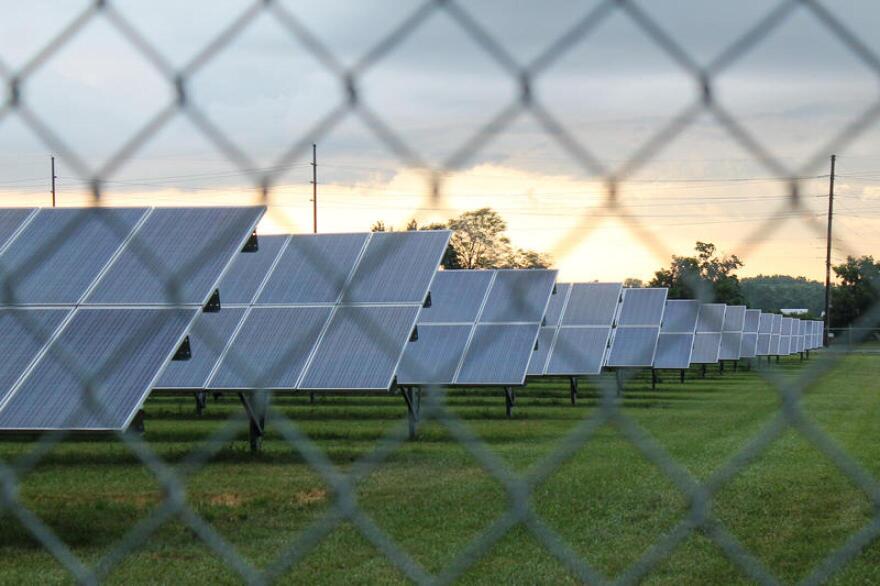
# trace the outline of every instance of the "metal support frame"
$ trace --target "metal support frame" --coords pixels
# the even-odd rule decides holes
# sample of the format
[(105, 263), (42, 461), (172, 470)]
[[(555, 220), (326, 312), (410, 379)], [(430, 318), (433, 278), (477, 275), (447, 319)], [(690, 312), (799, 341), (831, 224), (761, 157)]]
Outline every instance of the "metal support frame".
[(207, 392), (203, 390), (195, 393), (194, 395), (195, 399), (196, 413), (197, 416), (201, 417), (207, 405)]
[(515, 404), (516, 398), (514, 390), (511, 386), (505, 386), (504, 388), (505, 396), (506, 414), (508, 418), (512, 418), (512, 411)]
[(736, 372), (737, 372), (738, 368), (738, 360), (734, 360), (736, 361), (733, 361), (733, 371)]
[(415, 440), (417, 436), (417, 425), (419, 420), (421, 399), (421, 388), (405, 387), (401, 387), (401, 393), (407, 406), (409, 430), (409, 440)]
[(128, 429), (129, 432), (141, 435), (145, 433), (145, 411), (141, 408), (135, 415)]
[(622, 372), (620, 369), (615, 369), (615, 377), (617, 396), (621, 396), (623, 392), (624, 388)]
[(570, 388), (570, 399), (572, 406), (576, 405), (578, 396), (578, 381), (577, 376), (569, 376)]
[(238, 394), (248, 416), (250, 422), (249, 429), (250, 450), (255, 453), (260, 451), (262, 446), (262, 442), (265, 432), (265, 427), (266, 417), (268, 410), (270, 394), (265, 392), (254, 393), (249, 399), (243, 392)]
[(685, 379), (686, 369), (680, 369), (680, 382), (682, 385), (685, 381)]
[(781, 358), (777, 355), (775, 358), (775, 361), (778, 365), (779, 361), (779, 358)]
[(658, 381), (658, 378), (656, 369), (652, 368), (651, 371), (651, 386), (652, 390), (656, 390), (656, 386)]
[(804, 352), (800, 352), (799, 355), (800, 361), (803, 362), (804, 360)]
[(719, 360), (719, 375), (723, 375), (724, 371), (724, 362), (723, 360)]
[(707, 366), (705, 362), (700, 365), (700, 378), (705, 380), (706, 376)]

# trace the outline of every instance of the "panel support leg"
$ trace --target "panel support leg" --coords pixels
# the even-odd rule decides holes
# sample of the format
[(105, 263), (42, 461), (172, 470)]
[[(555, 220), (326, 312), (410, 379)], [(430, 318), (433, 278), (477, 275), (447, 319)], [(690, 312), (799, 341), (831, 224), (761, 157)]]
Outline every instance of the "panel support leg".
[(800, 361), (803, 362), (804, 358), (804, 353), (802, 352), (798, 353), (800, 354)]
[(686, 370), (684, 369), (680, 369), (680, 382), (682, 385), (685, 381), (685, 376)]
[(737, 372), (738, 368), (738, 360), (734, 360), (736, 361), (733, 361), (733, 371), (736, 372)]
[(315, 401), (315, 393), (311, 392), (309, 394), (309, 401), (312, 405)]
[(656, 390), (657, 380), (657, 374), (656, 370), (652, 368), (651, 371), (651, 386), (652, 390)]
[(578, 381), (576, 376), (572, 376), (570, 379), (570, 399), (572, 406), (576, 405), (578, 394)]
[(723, 360), (719, 360), (719, 374), (723, 375), (724, 371), (724, 362)]
[(623, 379), (621, 370), (617, 369), (615, 372), (616, 390), (618, 396), (621, 396), (623, 392)]
[(195, 392), (196, 415), (201, 417), (207, 405), (207, 392), (203, 391)]
[(256, 453), (260, 451), (262, 446), (262, 442), (265, 432), (265, 424), (269, 401), (270, 394), (267, 392), (257, 392), (248, 397), (239, 392), (239, 397), (244, 407), (250, 421), (249, 430), (249, 439), (251, 452)]
[(128, 429), (131, 432), (142, 436), (145, 432), (145, 411), (141, 408), (135, 415)]
[(706, 376), (707, 365), (704, 363), (700, 365), (700, 378), (705, 380)]
[(417, 426), (419, 419), (421, 396), (421, 388), (415, 389), (412, 387), (402, 387), (401, 392), (407, 407), (409, 431), (409, 440), (415, 440), (417, 436)]
[(775, 361), (778, 365), (779, 361), (779, 358), (778, 354), (775, 358)]
[(515, 394), (513, 388), (509, 386), (505, 386), (504, 389), (505, 394), (506, 414), (508, 418), (512, 418), (512, 411), (515, 404)]

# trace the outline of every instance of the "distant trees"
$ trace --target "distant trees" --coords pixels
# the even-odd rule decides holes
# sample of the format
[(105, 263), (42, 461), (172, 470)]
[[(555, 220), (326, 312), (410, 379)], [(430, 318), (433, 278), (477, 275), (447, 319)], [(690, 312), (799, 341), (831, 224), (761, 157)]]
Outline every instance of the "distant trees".
[(623, 286), (627, 288), (642, 288), (645, 286), (643, 280), (636, 278), (626, 278), (623, 283)]
[[(846, 262), (832, 268), (839, 282), (832, 290), (830, 315), (833, 326), (838, 327), (847, 326), (866, 314), (880, 299), (878, 292), (880, 285), (880, 263), (875, 262), (872, 256), (864, 256), (857, 258), (848, 255)], [(880, 321), (875, 319), (874, 324)]]
[(805, 277), (794, 277), (786, 275), (759, 275), (755, 277), (744, 278), (740, 280), (742, 291), (748, 306), (768, 312), (778, 313), (782, 308), (806, 308), (811, 316), (820, 316), (824, 308), (824, 284), (818, 281), (806, 279)]
[(735, 255), (721, 257), (717, 255), (715, 244), (697, 241), (695, 245), (696, 256), (688, 257), (673, 256), (670, 266), (656, 271), (653, 279), (649, 282), (648, 287), (665, 287), (669, 289), (669, 299), (711, 299), (717, 302), (732, 305), (744, 304), (745, 300), (736, 271), (743, 266), (742, 261)]
[[(521, 268), (547, 268), (553, 263), (548, 255), (531, 250), (514, 247), (506, 235), (507, 225), (499, 213), (489, 208), (480, 208), (449, 219), (446, 223), (434, 223), (420, 226), (415, 219), (410, 220), (405, 227), (406, 230), (425, 230), (448, 229), (453, 231), (449, 246), (442, 262), (443, 266), (448, 269)], [(381, 220), (373, 224), (372, 231), (386, 231), (387, 227)]]

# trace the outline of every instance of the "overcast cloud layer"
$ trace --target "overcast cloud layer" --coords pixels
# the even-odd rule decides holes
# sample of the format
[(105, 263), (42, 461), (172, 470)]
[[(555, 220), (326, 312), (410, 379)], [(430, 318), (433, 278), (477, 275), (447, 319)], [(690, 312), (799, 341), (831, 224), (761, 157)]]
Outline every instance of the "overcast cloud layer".
[[(587, 231), (575, 220), (602, 200), (601, 180), (575, 161), (526, 113), (469, 160), (445, 187), (443, 201), (431, 200), (423, 176), (405, 166), (356, 116), (349, 116), (319, 140), (322, 230), (364, 230), (377, 218), (400, 224), (412, 215), (434, 220), (480, 205), (493, 205), (506, 216), (517, 244), (555, 252), (565, 277), (606, 279), (648, 275), (669, 251), (685, 253), (696, 239), (715, 241), (728, 252), (747, 253), (747, 272), (801, 273), (816, 277), (822, 273), (821, 234), (796, 220), (785, 225), (762, 246), (752, 230), (785, 200), (787, 185), (778, 181), (709, 116), (704, 115), (624, 184), (620, 195), (652, 237), (637, 239), (629, 227), (599, 214)], [(785, 23), (716, 78), (717, 100), (786, 165), (795, 170), (878, 98), (878, 78), (806, 10), (798, 8)], [(700, 96), (697, 81), (619, 10), (535, 78), (536, 96), (570, 133), (611, 169), (622, 164), (661, 127)], [(443, 11), (438, 11), (357, 79), (363, 100), (423, 161), (438, 165), (517, 97), (518, 83)], [(346, 98), (342, 82), (269, 15), (262, 15), (188, 80), (193, 103), (259, 167), (267, 167)], [(91, 168), (99, 168), (139, 128), (174, 97), (169, 83), (100, 16), (22, 84), (24, 102)], [(159, 204), (251, 201), (254, 186), (182, 116), (178, 116), (109, 179), (106, 190), (112, 203)], [(187, 66), (250, 2), (146, 2), (129, 0), (112, 3), (175, 70)], [(384, 0), (369, 2), (283, 2), (345, 69), (354, 66), (422, 3)], [(711, 2), (685, 0), (638, 3), (701, 67), (709, 64), (771, 9), (769, 1)], [(598, 3), (585, 2), (469, 2), (465, 10), (522, 66), (529, 65)], [(878, 129), (870, 128), (840, 153), (840, 254), (870, 251), (877, 243)], [(13, 114), (0, 121), (0, 189), (5, 205), (45, 204), (48, 148)], [(0, 60), (10, 75), (20, 69), (88, 3), (10, 2), (0, 25)], [(310, 167), (301, 159), (286, 172), (270, 201), (277, 206), (265, 229), (309, 230)], [(872, 50), (880, 53), (880, 6), (873, 1), (827, 1), (835, 16)], [(802, 185), (815, 220), (821, 223), (827, 170), (816, 167)], [(71, 204), (86, 186), (66, 161), (59, 161), (59, 188)], [(584, 239), (560, 245), (564, 231), (581, 228)]]

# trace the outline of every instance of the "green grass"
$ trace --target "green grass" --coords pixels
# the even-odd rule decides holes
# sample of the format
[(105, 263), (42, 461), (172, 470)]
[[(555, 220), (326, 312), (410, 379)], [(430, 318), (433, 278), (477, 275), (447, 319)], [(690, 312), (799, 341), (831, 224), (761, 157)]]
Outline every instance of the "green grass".
[[(821, 452), (795, 431), (787, 430), (717, 493), (711, 510), (737, 540), (779, 578), (789, 583), (806, 577), (821, 560), (871, 520), (872, 504)], [(613, 426), (605, 425), (532, 494), (533, 507), (570, 548), (606, 577), (619, 576), (688, 514), (689, 501), (668, 477)], [(421, 424), (419, 441), (405, 443), (357, 486), (358, 504), (376, 524), (429, 573), (439, 573), (510, 506), (504, 488), (436, 421)], [(333, 491), (271, 427), (262, 454), (251, 456), (244, 435), (222, 447), (204, 467), (186, 479), (187, 503), (252, 566), (266, 568), (331, 507)], [(163, 494), (155, 477), (121, 442), (79, 438), (57, 445), (20, 481), (20, 499), (88, 565), (94, 565), (161, 504)], [(756, 372), (727, 372), (721, 377), (713, 368), (705, 381), (692, 377), (682, 386), (671, 375), (653, 392), (645, 376), (629, 383), (622, 404), (623, 411), (687, 472), (700, 481), (712, 476), (775, 416), (780, 402), (774, 389)], [(583, 382), (578, 406), (570, 406), (565, 381), (545, 381), (520, 390), (514, 419), (506, 420), (500, 391), (460, 390), (449, 393), (448, 405), (503, 463), (513, 471), (524, 473), (558, 448), (579, 422), (597, 412), (597, 391)], [(880, 478), (880, 395), (877, 391), (880, 358), (854, 354), (812, 384), (802, 402), (811, 419), (869, 473)], [(400, 424), (404, 411), (400, 397), (321, 397), (313, 405), (303, 398), (278, 398), (273, 405), (293, 421), (343, 471), (375, 448), (382, 437)], [(110, 583), (239, 583), (240, 577), (181, 520), (172, 518), (117, 564), (106, 578)], [(283, 576), (282, 583), (404, 583), (406, 576), (350, 523), (341, 523)], [(463, 583), (576, 583), (576, 579), (525, 526), (517, 524), (459, 577)], [(241, 406), (231, 396), (210, 403), (203, 418), (194, 417), (192, 399), (159, 397), (147, 402), (146, 442), (175, 469)], [(748, 583), (748, 579), (703, 531), (696, 530), (644, 579), (651, 584)], [(70, 574), (8, 513), (0, 518), (0, 583), (70, 583)], [(880, 544), (872, 543), (833, 579), (841, 584), (880, 582)], [(0, 443), (0, 458), (8, 464), (34, 451), (34, 442), (5, 438)], [(793, 358), (771, 368), (791, 378), (804, 370)]]

